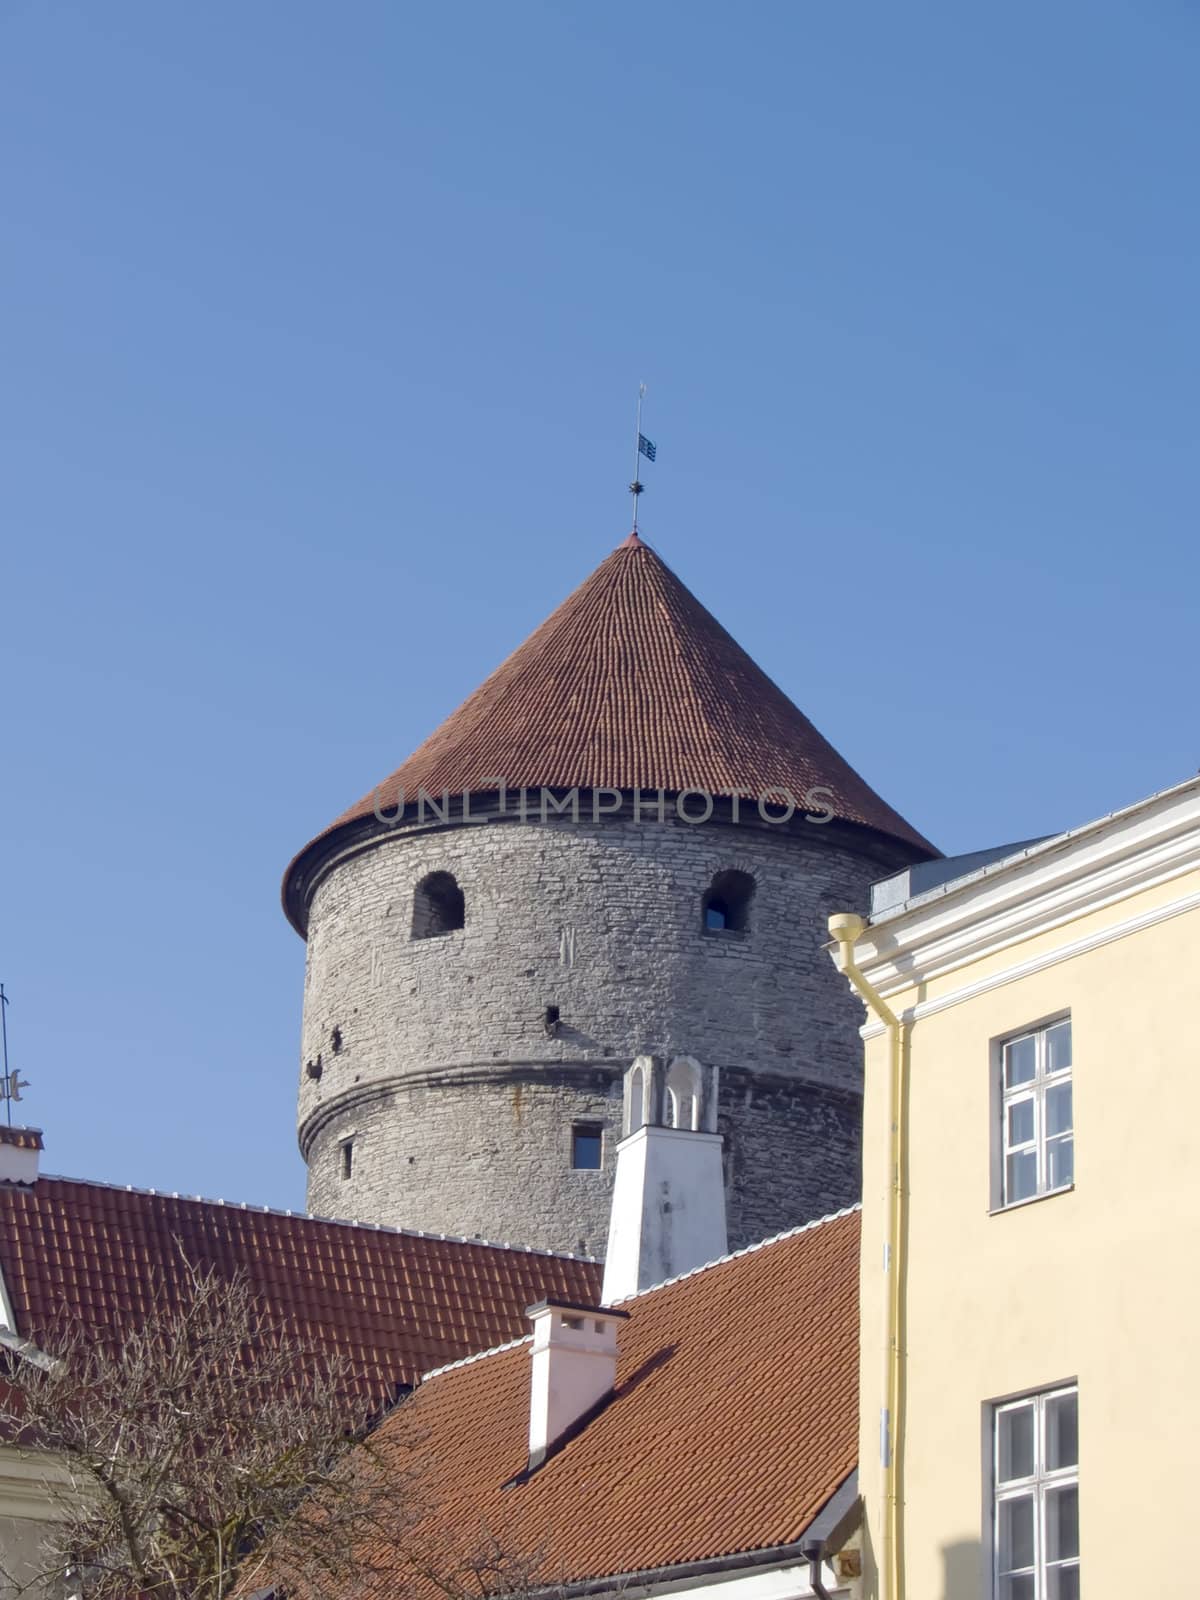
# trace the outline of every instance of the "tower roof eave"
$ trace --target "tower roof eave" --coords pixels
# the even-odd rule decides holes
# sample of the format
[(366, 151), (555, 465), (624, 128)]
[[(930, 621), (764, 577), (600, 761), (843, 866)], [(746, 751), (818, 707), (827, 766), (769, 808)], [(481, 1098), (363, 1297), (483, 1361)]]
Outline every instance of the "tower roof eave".
[(883, 835), (925, 858), (939, 852), (867, 784), (639, 536), (631, 534), (398, 769), (343, 813), (295, 857), (284, 877), (284, 903), (290, 920), (297, 921), (289, 890), (299, 866), (344, 827), (370, 819), (380, 802), (391, 812), (400, 794), (414, 800), (420, 788), (431, 796), (495, 793), (502, 779), (509, 788), (698, 791), (755, 798), (787, 791), (800, 803), (811, 794), (838, 819)]

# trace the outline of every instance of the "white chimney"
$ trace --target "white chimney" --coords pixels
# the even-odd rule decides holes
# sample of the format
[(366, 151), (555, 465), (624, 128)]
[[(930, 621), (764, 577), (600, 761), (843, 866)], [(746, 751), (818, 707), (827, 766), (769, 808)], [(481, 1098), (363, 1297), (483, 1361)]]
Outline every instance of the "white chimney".
[(602, 1291), (606, 1305), (712, 1261), (726, 1253), (727, 1241), (721, 1135), (716, 1132), (717, 1068), (704, 1068), (692, 1057), (675, 1058), (667, 1068), (661, 1058), (647, 1056), (636, 1059), (625, 1076), (624, 1136), (618, 1147), (612, 1207)]
[(551, 1447), (560, 1440), (614, 1389), (616, 1375), (619, 1323), (628, 1318), (628, 1312), (561, 1301), (542, 1301), (526, 1310), (533, 1323), (532, 1370), (529, 1439), (529, 1470), (541, 1465)]
[(0, 1182), (28, 1185), (32, 1185), (37, 1181), (40, 1153), (43, 1148), (43, 1138), (41, 1129), (11, 1127), (0, 1125)]

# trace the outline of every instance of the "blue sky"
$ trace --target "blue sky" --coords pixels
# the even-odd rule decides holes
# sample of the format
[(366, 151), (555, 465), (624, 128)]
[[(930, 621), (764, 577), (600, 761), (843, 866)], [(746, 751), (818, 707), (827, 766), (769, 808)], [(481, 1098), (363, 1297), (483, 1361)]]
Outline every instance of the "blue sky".
[(1196, 696), (1197, 310), (1200, 12), (1191, 0), (1064, 0), (1058, 4), (570, 4), (77, 4), (0, 0), (2, 590), (0, 594), (0, 976), (9, 988), (11, 1060), (33, 1084), (23, 1110), (46, 1129), (48, 1171), (300, 1207), (304, 1177), (292, 1134), (304, 949), (278, 910), (278, 879), (293, 852), (403, 757), (626, 533), (635, 387), (649, 383), (644, 429), (660, 446), (643, 504), (644, 535), (875, 786), (948, 852), (1061, 829), (1132, 801), (1200, 769)]

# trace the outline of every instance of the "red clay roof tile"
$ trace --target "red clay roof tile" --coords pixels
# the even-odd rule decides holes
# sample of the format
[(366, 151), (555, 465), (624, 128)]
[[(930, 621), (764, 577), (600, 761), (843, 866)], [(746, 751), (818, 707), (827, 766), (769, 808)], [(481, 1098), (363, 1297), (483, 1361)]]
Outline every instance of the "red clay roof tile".
[(0, 1186), (0, 1263), (19, 1334), (38, 1342), (62, 1312), (80, 1318), (100, 1337), (145, 1314), (158, 1294), (182, 1291), (185, 1259), (224, 1274), (242, 1273), (273, 1315), (308, 1345), (341, 1351), (351, 1364), (361, 1392), (381, 1401), (391, 1398), (397, 1384), (414, 1384), (422, 1371), (525, 1332), (524, 1307), (547, 1292), (587, 1298), (599, 1293), (600, 1269), (594, 1262), (521, 1249), (454, 1240), (45, 1176), (29, 1187)]
[[(608, 1406), (526, 1478), (530, 1376), (529, 1341), (433, 1374), (384, 1424), (378, 1438), (394, 1451), (400, 1471), (410, 1448), (420, 1456), (425, 1519), (416, 1539), (452, 1566), (491, 1534), (510, 1558), (539, 1552), (535, 1588), (674, 1566), (788, 1544), (798, 1539), (857, 1463), (858, 1272), (859, 1215), (853, 1211), (783, 1236), (622, 1303), (630, 1318), (621, 1328), (617, 1385)], [(425, 1588), (399, 1576), (355, 1596), (356, 1600), (393, 1600)]]
[[(637, 537), (625, 540), (560, 606), (389, 778), (341, 815), (318, 839), (346, 824), (370, 817), (377, 804), (392, 814), (401, 790), (411, 803), (421, 787), (430, 795), (495, 792), (500, 777), (509, 787), (697, 791), (759, 798), (788, 789), (799, 805), (815, 787), (828, 792), (811, 806), (828, 805), (838, 818), (892, 836), (923, 854), (937, 853), (922, 836), (871, 789), (650, 548)], [(289, 866), (285, 884), (311, 845)]]

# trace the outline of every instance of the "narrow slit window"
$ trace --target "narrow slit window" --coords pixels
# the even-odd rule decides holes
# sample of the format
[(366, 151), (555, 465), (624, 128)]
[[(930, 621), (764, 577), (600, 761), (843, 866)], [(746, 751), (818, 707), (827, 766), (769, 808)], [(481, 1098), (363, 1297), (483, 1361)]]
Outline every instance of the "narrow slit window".
[(353, 1176), (354, 1154), (354, 1139), (348, 1139), (341, 1142), (339, 1147), (340, 1153), (340, 1172), (342, 1180), (348, 1180)]

